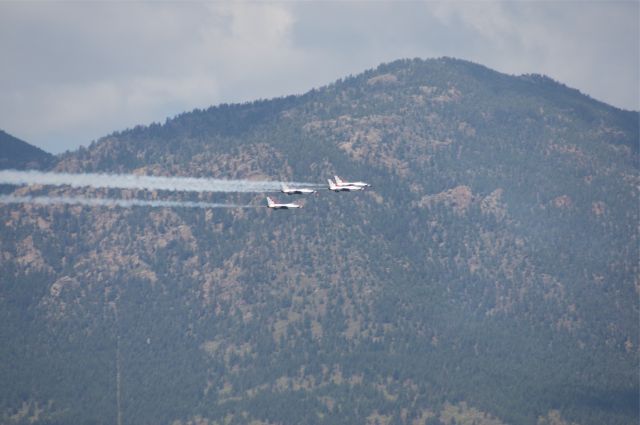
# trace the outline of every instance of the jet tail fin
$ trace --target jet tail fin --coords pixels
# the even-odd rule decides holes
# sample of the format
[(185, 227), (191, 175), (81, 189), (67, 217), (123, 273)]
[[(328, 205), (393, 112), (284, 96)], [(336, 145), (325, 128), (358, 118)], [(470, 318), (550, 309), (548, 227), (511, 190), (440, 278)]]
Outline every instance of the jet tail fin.
[(267, 203), (268, 207), (272, 207), (274, 205), (274, 201), (269, 197), (267, 195)]

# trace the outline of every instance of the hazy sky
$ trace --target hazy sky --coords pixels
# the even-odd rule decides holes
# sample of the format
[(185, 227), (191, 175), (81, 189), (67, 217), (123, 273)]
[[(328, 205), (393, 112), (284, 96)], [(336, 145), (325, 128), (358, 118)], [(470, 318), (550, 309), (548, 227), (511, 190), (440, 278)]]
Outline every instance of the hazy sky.
[(639, 1), (632, 1), (440, 2), (162, 2), (128, 1), (110, 2), (0, 2), (0, 128), (54, 154), (86, 144), (113, 131), (151, 122), (163, 122), (167, 116), (224, 102), (240, 102), (304, 92), (395, 59), (410, 57), (426, 58), (448, 56), (470, 60), (509, 74), (543, 73), (597, 99), (625, 109), (640, 110)]

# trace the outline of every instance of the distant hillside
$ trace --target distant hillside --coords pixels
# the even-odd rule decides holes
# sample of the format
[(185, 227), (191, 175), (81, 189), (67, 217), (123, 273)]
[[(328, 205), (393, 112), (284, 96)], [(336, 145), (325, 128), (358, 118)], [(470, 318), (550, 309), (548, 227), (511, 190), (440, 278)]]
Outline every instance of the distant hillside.
[[(305, 208), (297, 211), (91, 208), (68, 206), (0, 205), (0, 383), (0, 422), (48, 424), (479, 424), (638, 424), (640, 350), (638, 253), (639, 113), (615, 109), (541, 75), (509, 76), (463, 60), (399, 60), (298, 96), (191, 111), (161, 123), (114, 133), (87, 147), (61, 156), (54, 169), (71, 172), (91, 171), (322, 182), (335, 174), (372, 183), (372, 188), (360, 193), (322, 193), (304, 198)], [(182, 194), (105, 190), (89, 194), (264, 204), (264, 195)], [(20, 194), (47, 194), (47, 188), (18, 188)], [(53, 194), (78, 194), (80, 190), (55, 188)]]
[(50, 167), (55, 161), (53, 155), (50, 154), (1, 130), (0, 131), (0, 169), (45, 169)]

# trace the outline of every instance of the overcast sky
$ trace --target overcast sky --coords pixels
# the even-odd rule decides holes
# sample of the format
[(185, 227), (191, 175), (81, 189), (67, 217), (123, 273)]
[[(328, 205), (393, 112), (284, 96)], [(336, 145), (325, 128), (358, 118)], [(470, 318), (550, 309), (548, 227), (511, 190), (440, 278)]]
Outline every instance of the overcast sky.
[(543, 73), (597, 99), (625, 109), (640, 110), (639, 1), (622, 2), (605, 1), (467, 2), (214, 2), (0, 2), (0, 129), (53, 153), (74, 149), (106, 134), (140, 124), (159, 122), (178, 113), (225, 102), (240, 102), (304, 92), (395, 59), (411, 57), (427, 58), (449, 56), (470, 60), (509, 74)]

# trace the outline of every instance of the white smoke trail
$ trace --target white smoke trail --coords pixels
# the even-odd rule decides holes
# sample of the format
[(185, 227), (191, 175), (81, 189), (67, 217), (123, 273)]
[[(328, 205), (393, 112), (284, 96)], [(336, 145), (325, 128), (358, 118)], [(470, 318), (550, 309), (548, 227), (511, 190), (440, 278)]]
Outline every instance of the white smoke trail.
[[(61, 186), (124, 189), (164, 190), (173, 191), (211, 192), (225, 192), (229, 193), (248, 192), (278, 192), (281, 188), (282, 182), (274, 181), (231, 180), (204, 178), (150, 176), (127, 174), (112, 174), (90, 173), (75, 174), (34, 171), (0, 170), (0, 184), (17, 185), (29, 185), (33, 184)], [(316, 184), (302, 183), (290, 183), (294, 186), (314, 187)]]
[(95, 198), (78, 197), (28, 196), (0, 195), (0, 204), (4, 203), (9, 204), (22, 203), (44, 205), (57, 205), (61, 204), (70, 205), (78, 205), (96, 207), (116, 207), (129, 208), (139, 206), (143, 207), (192, 208), (258, 208), (262, 205), (248, 205), (226, 204), (204, 202), (182, 201), (146, 200), (136, 199)]

